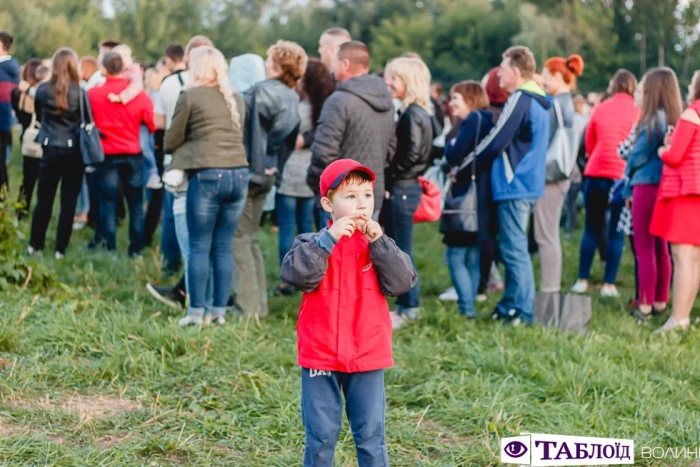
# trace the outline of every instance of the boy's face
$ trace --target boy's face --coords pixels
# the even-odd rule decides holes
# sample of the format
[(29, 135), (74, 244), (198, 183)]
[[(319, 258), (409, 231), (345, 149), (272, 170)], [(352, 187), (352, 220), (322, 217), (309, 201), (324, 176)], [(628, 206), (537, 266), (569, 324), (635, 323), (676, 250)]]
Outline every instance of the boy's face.
[(374, 202), (373, 183), (370, 181), (364, 181), (360, 183), (356, 182), (344, 182), (337, 188), (331, 198), (323, 197), (321, 201), (324, 210), (330, 213), (334, 221), (343, 217), (349, 216), (353, 217), (361, 214), (365, 214), (371, 217), (374, 211)]

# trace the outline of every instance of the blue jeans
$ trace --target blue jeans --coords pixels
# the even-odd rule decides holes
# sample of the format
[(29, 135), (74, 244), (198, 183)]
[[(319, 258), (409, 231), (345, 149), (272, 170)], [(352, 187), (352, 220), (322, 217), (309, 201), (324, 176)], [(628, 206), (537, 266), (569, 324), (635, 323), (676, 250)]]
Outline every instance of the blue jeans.
[(532, 324), (535, 296), (535, 288), (534, 273), (528, 247), (528, 221), (535, 205), (535, 200), (524, 199), (497, 202), (497, 208), (499, 227), (499, 244), (502, 261), (505, 266), (505, 289), (501, 300), (496, 307), (497, 313), (502, 316), (513, 316), (510, 310), (515, 310), (517, 316), (527, 323)]
[(76, 215), (80, 215), (82, 214), (87, 215), (90, 210), (90, 199), (87, 180), (87, 176), (83, 175), (82, 187), (78, 198), (76, 211)]
[(175, 272), (179, 269), (182, 261), (182, 256), (176, 233), (173, 210), (174, 195), (166, 190), (164, 197), (163, 217), (160, 246), (163, 257), (163, 268), (168, 271)]
[(325, 211), (322, 207), (316, 207), (317, 212), (318, 224), (317, 226), (319, 231), (323, 229), (328, 227), (328, 225), (332, 218), (330, 213)]
[[(412, 253), (413, 235), (413, 218), (422, 197), (422, 189), (416, 180), (406, 182), (396, 182), (390, 192), (390, 199), (384, 203), (382, 216), (385, 224), (386, 234), (395, 241), (400, 250), (408, 254), (414, 262)], [(417, 281), (415, 286), (405, 294), (398, 297), (396, 310), (411, 317), (418, 312), (420, 305), (420, 285)]]
[[(588, 177), (584, 183), (584, 194), (586, 215), (585, 228), (580, 247), (579, 279), (589, 280), (590, 272), (596, 249), (600, 242), (600, 236), (604, 235), (607, 226), (607, 234), (606, 261), (604, 279), (605, 284), (615, 284), (624, 245), (624, 234), (617, 231), (617, 226), (623, 206), (609, 206), (609, 193), (614, 183), (612, 179)], [(608, 221), (607, 213), (610, 208), (610, 216)]]
[(104, 243), (108, 250), (116, 250), (116, 207), (118, 192), (118, 186), (120, 179), (129, 210), (129, 255), (140, 254), (143, 247), (143, 226), (144, 222), (143, 201), (143, 189), (142, 156), (107, 156), (104, 162), (97, 167), (99, 207), (99, 224), (95, 234), (95, 244)]
[(144, 183), (150, 175), (154, 174), (158, 175), (158, 171), (155, 156), (154, 138), (152, 134), (149, 133), (148, 127), (143, 123), (140, 127), (140, 145), (143, 156), (143, 166), (145, 178)]
[[(190, 254), (189, 239), (189, 233), (187, 223), (186, 211), (182, 212), (174, 213), (174, 221), (177, 239), (184, 260), (185, 272), (185, 290), (191, 290), (191, 286), (188, 281), (189, 277), (187, 269), (188, 258)], [(210, 270), (209, 280), (207, 282), (206, 290), (205, 309), (211, 309), (213, 301), (213, 275)]]
[(190, 251), (187, 263), (190, 298), (190, 309), (187, 314), (202, 315), (206, 304), (206, 289), (211, 267), (213, 267), (213, 300), (212, 315), (224, 316), (229, 298), (233, 275), (233, 237), (245, 206), (249, 179), (249, 171), (246, 167), (235, 169), (206, 169), (198, 171), (189, 178), (186, 209)]
[(301, 404), (303, 425), (306, 433), (306, 443), (303, 463), (304, 467), (332, 467), (335, 449), (342, 422), (343, 404), (343, 394), (345, 399), (345, 410), (355, 443), (359, 467), (389, 466), (388, 454), (385, 437), (385, 414), (386, 408), (383, 370), (356, 373), (324, 372), (302, 368), (302, 389)]
[(281, 264), (286, 254), (292, 248), (295, 236), (295, 226), (297, 235), (305, 233), (313, 232), (313, 218), (315, 202), (315, 198), (300, 198), (277, 194), (276, 201), (278, 227), (279, 225), (278, 245), (279, 259)]
[(475, 299), (480, 281), (480, 251), (478, 246), (460, 247), (447, 246), (445, 254), (445, 258), (450, 274), (452, 281), (458, 296), (458, 309), (461, 315), (469, 317), (476, 317), (475, 304)]

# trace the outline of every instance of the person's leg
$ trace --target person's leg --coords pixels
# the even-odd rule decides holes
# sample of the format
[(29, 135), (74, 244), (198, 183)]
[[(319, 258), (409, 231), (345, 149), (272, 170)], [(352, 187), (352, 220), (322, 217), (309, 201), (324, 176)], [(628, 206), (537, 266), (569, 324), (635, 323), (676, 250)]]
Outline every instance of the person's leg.
[(362, 467), (389, 466), (389, 462), (385, 434), (385, 421), (386, 403), (384, 385), (384, 370), (376, 370), (342, 375), (342, 385), (346, 403), (346, 413), (355, 443), (356, 448), (358, 465)]
[(191, 289), (188, 274), (188, 261), (190, 253), (189, 240), (189, 233), (187, 225), (186, 205), (187, 199), (186, 194), (181, 194), (175, 200), (173, 204), (173, 217), (176, 235), (179, 246), (179, 250), (182, 254), (184, 270), (184, 288), (187, 294)]
[(534, 200), (511, 200), (497, 203), (499, 227), (499, 243), (502, 259), (506, 269), (505, 286), (504, 294), (496, 309), (499, 317), (519, 317), (527, 323), (532, 323), (535, 294), (534, 274), (528, 250), (528, 231), (527, 226), (530, 215), (534, 207)]
[(265, 183), (262, 187), (264, 191), (264, 196), (261, 194), (254, 204), (253, 216), (257, 221), (257, 227), (251, 239), (251, 248), (254, 260), (255, 284), (253, 288), (257, 291), (258, 315), (263, 317), (268, 315), (268, 297), (265, 266), (259, 237), (259, 226), (267, 196), (274, 185), (274, 176), (265, 176)]
[(585, 209), (585, 224), (584, 233), (581, 241), (579, 263), (579, 279), (588, 281), (592, 264), (599, 241), (600, 234), (605, 224), (606, 209), (608, 205), (608, 194), (601, 185), (603, 184), (603, 179), (589, 178), (585, 180), (584, 187)]
[(41, 160), (38, 178), (37, 201), (33, 216), (31, 230), (30, 243), (30, 247), (36, 250), (40, 250), (44, 248), (46, 233), (52, 214), (53, 205), (60, 178), (58, 167), (60, 164), (60, 154), (54, 154), (52, 149), (46, 149)]
[(566, 183), (549, 183), (545, 185), (545, 195), (537, 201), (535, 209), (534, 222), (535, 237), (539, 246), (541, 279), (540, 290), (544, 292), (559, 292), (561, 288), (562, 268), (562, 253), (560, 237), (560, 221), (564, 200), (569, 184), (567, 180)]
[(190, 253), (187, 259), (188, 277), (188, 284), (190, 296), (190, 306), (188, 310), (188, 315), (197, 316), (204, 316), (206, 301), (206, 289), (210, 273), (212, 244), (215, 225), (220, 209), (220, 199), (221, 181), (216, 170), (200, 170), (194, 175), (190, 177), (187, 194), (186, 207), (187, 226), (189, 234), (189, 241)]
[(629, 235), (629, 244), (633, 259), (634, 263), (635, 279), (635, 292), (634, 299), (635, 305), (639, 300), (639, 274), (640, 274), (636, 251), (634, 247), (634, 235)]
[(31, 207), (32, 194), (38, 177), (39, 167), (41, 158), (38, 158), (23, 156), (23, 178), (19, 193), (18, 202), (22, 204), (22, 207), (18, 210), (17, 215), (20, 220), (26, 217)]
[(278, 223), (279, 227), (278, 240), (278, 252), (280, 264), (281, 264), (286, 254), (292, 247), (295, 236), (294, 234), (296, 211), (296, 198), (277, 193), (276, 206), (278, 213)]
[(658, 310), (664, 310), (669, 300), (669, 294), (672, 272), (672, 265), (669, 248), (669, 244), (661, 238), (655, 237), (656, 242), (657, 268), (657, 285), (655, 295), (654, 307)]
[[(607, 226), (607, 240), (606, 257), (604, 277), (604, 287), (614, 287), (621, 260), (624, 247), (624, 232), (619, 232), (617, 228), (621, 214), (622, 206), (612, 206), (610, 210), (610, 217)], [(651, 208), (653, 211), (653, 203)]]
[(453, 285), (457, 293), (458, 298), (457, 303), (458, 309), (461, 315), (467, 317), (475, 317), (475, 312), (474, 295), (472, 294), (473, 286), (471, 282), (472, 277), (468, 268), (467, 263), (468, 247), (461, 247), (447, 246), (445, 252), (445, 258)]
[(488, 290), (488, 286), (492, 267), (496, 257), (495, 250), (495, 239), (490, 237), (484, 240), (480, 241), (479, 247), (480, 253), (480, 278), (478, 286), (478, 294), (486, 294)]
[(644, 271), (639, 278), (639, 309), (646, 314), (650, 313), (654, 302), (657, 285), (658, 269), (657, 270), (656, 238), (650, 232), (651, 221), (655, 199), (656, 190), (649, 190), (650, 186), (644, 185), (637, 185), (633, 189), (632, 213), (634, 236), (635, 252), (640, 271)]
[(86, 176), (88, 188), (90, 209), (88, 216), (88, 224), (95, 230), (97, 230), (99, 223), (99, 176), (97, 172), (97, 167), (91, 166), (86, 169)]
[(575, 230), (578, 211), (578, 194), (580, 193), (582, 185), (581, 183), (571, 183), (570, 187), (565, 198), (564, 208), (565, 218), (565, 232), (570, 235)]
[(313, 232), (314, 198), (296, 198), (297, 202), (297, 235), (305, 233), (309, 233)]
[(120, 169), (122, 184), (129, 211), (129, 235), (130, 243), (128, 253), (130, 256), (135, 255), (140, 255), (143, 245), (144, 212), (143, 211), (143, 157), (131, 157), (126, 159)]
[[(391, 224), (390, 236), (401, 250), (410, 256), (415, 265), (412, 250), (414, 225), (413, 218), (421, 199), (422, 189), (418, 183), (414, 185), (406, 186), (394, 186), (391, 191), (389, 202), (390, 206), (390, 213), (387, 223)], [(410, 318), (418, 318), (420, 310), (420, 285), (418, 281), (411, 290), (397, 298), (397, 312)]]
[(98, 245), (104, 242), (109, 250), (114, 250), (116, 247), (116, 208), (118, 189), (119, 175), (117, 166), (112, 158), (106, 158), (105, 161), (96, 168), (97, 179), (99, 194), (99, 220), (98, 227), (95, 232), (94, 244)]
[(249, 176), (247, 169), (224, 170), (222, 174), (220, 197), (224, 203), (220, 207), (214, 230), (211, 256), (213, 263), (213, 301), (212, 314), (219, 317), (223, 317), (229, 300), (234, 268), (233, 247), (233, 237), (245, 206), (247, 195)]
[(302, 368), (301, 395), (301, 404), (302, 420), (305, 432), (304, 467), (332, 467), (335, 449), (342, 422), (342, 400), (339, 374), (335, 372), (323, 372)]
[(61, 175), (61, 191), (60, 210), (56, 240), (56, 253), (63, 255), (69, 243), (72, 232), (72, 228), (78, 197), (82, 188), (84, 176), (84, 165), (79, 151), (76, 151), (72, 154), (66, 154), (63, 158), (60, 171)]
[(9, 181), (8, 168), (10, 148), (12, 135), (10, 131), (0, 131), (0, 197), (4, 198), (6, 193), (3, 190), (9, 191)]
[(689, 319), (692, 308), (700, 287), (700, 247), (692, 245), (686, 245), (672, 244), (672, 252), (674, 268), (673, 277), (673, 294), (672, 317), (677, 323)]
[(472, 289), (472, 296), (476, 297), (480, 281), (481, 271), (480, 250), (478, 246), (467, 247), (466, 262), (466, 266), (470, 276)]
[(161, 253), (163, 256), (163, 269), (170, 272), (176, 272), (180, 268), (182, 260), (182, 254), (178, 245), (178, 240), (176, 235), (173, 214), (173, 209), (174, 195), (166, 191), (164, 195), (163, 218), (160, 243)]

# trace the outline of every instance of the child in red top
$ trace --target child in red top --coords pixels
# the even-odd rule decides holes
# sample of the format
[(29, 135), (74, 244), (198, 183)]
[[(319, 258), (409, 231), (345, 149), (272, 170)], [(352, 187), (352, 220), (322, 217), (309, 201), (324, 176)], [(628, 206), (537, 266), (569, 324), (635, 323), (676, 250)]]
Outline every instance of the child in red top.
[[(115, 47), (113, 51), (119, 54), (122, 58), (124, 69), (122, 75), (129, 83), (128, 87), (118, 94), (112, 93), (108, 94), (108, 99), (112, 102), (119, 102), (126, 105), (141, 93), (144, 89), (144, 81), (142, 69), (139, 63), (134, 62), (131, 49), (127, 44), (122, 44)], [(147, 173), (146, 187), (155, 190), (160, 189), (162, 185), (157, 168), (154, 151), (154, 142), (150, 134), (145, 127), (141, 127), (140, 143)]]
[(384, 235), (378, 223), (371, 219), (374, 208), (373, 192), (375, 176), (370, 169), (353, 160), (345, 159), (333, 162), (322, 173), (320, 183), (323, 209), (332, 215), (331, 225), (318, 233), (298, 235), (291, 251), (285, 257), (280, 271), (283, 280), (304, 292), (297, 325), (298, 341), (298, 361), (302, 369), (302, 420), (307, 435), (303, 466), (332, 466), (336, 442), (341, 427), (343, 407), (341, 392), (345, 395), (347, 415), (355, 440), (359, 465), (388, 465), (384, 420), (385, 410), (384, 379), (383, 370), (392, 366), (392, 329), (386, 296), (398, 296), (411, 289), (417, 280), (417, 274), (409, 256), (401, 251), (391, 239)]

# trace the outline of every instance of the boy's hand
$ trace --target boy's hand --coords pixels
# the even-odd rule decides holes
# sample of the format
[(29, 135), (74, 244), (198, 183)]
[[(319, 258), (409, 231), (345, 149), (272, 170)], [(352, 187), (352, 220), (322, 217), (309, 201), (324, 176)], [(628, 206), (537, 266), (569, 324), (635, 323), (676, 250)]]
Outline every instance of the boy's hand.
[(111, 93), (108, 96), (108, 100), (109, 98), (110, 102), (115, 103), (121, 102), (121, 97), (113, 93)]
[(340, 240), (343, 236), (347, 236), (349, 239), (354, 234), (356, 227), (355, 219), (351, 216), (347, 216), (336, 220), (330, 228), (329, 232), (336, 240)]
[(377, 222), (373, 220), (366, 214), (362, 214), (359, 218), (359, 225), (358, 227), (368, 240), (371, 243), (379, 239), (383, 234), (381, 227)]

